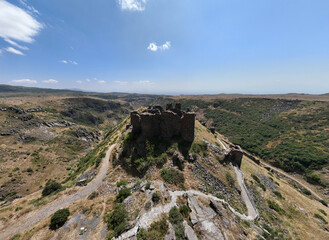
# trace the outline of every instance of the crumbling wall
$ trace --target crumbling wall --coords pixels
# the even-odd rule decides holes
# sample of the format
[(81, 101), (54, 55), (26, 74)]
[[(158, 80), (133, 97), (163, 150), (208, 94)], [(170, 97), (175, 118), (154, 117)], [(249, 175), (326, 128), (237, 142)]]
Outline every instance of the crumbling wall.
[(135, 111), (131, 113), (131, 118), (132, 132), (135, 134), (140, 134), (145, 137), (154, 137), (158, 136), (167, 139), (171, 138), (174, 136), (181, 136), (185, 140), (191, 142), (194, 140), (195, 113), (191, 112), (185, 112), (181, 110), (181, 105), (178, 103), (176, 103), (174, 108), (172, 104), (167, 104), (165, 111), (161, 106), (150, 107), (140, 114)]

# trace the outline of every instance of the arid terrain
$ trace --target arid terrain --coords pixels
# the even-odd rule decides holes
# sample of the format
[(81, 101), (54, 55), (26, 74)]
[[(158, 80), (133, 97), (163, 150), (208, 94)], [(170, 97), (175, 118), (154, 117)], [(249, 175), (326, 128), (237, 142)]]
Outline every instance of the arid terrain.
[[(103, 94), (79, 92), (13, 88), (3, 87), (0, 102), (0, 198), (0, 239), (192, 239), (329, 239), (328, 215), (328, 135), (329, 127), (327, 115), (329, 109), (326, 96), (295, 95), (291, 94), (276, 96), (221, 95), (211, 96), (166, 96), (127, 94)], [(165, 109), (166, 103), (180, 102), (183, 110), (196, 112), (193, 142), (185, 141), (177, 131), (176, 120), (161, 127), (162, 131), (176, 131), (177, 135), (164, 139), (159, 136), (145, 137), (143, 130), (138, 134), (135, 130), (136, 124), (131, 125), (130, 112), (134, 110), (157, 116), (158, 110), (144, 110), (150, 105), (160, 105)], [(167, 108), (164, 112), (173, 116), (182, 114), (175, 108)], [(142, 122), (142, 129), (149, 129), (153, 120)], [(64, 209), (68, 210), (68, 215), (64, 217)], [(54, 219), (59, 222), (53, 226)]]

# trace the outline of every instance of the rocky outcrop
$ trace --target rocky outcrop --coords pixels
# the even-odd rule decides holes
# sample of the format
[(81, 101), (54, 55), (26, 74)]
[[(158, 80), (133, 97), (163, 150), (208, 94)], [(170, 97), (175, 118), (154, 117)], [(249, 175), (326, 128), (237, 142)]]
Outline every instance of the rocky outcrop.
[(92, 142), (98, 140), (99, 140), (100, 136), (101, 135), (99, 131), (88, 132), (85, 128), (81, 128), (81, 127), (77, 129), (74, 134), (75, 134), (76, 137), (87, 142)]
[(173, 138), (171, 137), (176, 136), (181, 136), (185, 140), (191, 142), (194, 140), (195, 113), (191, 112), (185, 112), (181, 110), (181, 105), (177, 103), (174, 108), (172, 104), (168, 104), (165, 111), (161, 106), (150, 107), (140, 114), (137, 111), (131, 112), (131, 118), (132, 132), (135, 134), (140, 134), (145, 137), (149, 138), (154, 137), (161, 137), (165, 139)]
[(96, 169), (93, 169), (89, 171), (84, 173), (77, 178), (76, 182), (76, 186), (82, 186), (86, 185), (88, 181), (94, 178), (95, 175), (96, 177)]
[(229, 149), (226, 150), (225, 156), (225, 160), (228, 161), (229, 161), (235, 164), (240, 168), (241, 166), (243, 154), (243, 151), (240, 146), (236, 145), (232, 145)]

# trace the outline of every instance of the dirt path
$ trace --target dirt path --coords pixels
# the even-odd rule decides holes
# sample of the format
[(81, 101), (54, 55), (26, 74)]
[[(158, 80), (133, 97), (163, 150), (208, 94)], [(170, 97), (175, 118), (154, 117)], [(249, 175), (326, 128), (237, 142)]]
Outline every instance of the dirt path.
[[(245, 203), (247, 207), (248, 212), (248, 216), (250, 216), (254, 219), (258, 217), (258, 215), (259, 215), (257, 210), (252, 203), (250, 198), (248, 190), (246, 187), (244, 179), (244, 175), (241, 169), (236, 166), (234, 166), (234, 168), (237, 178), (238, 183), (241, 189), (241, 196)], [(218, 138), (217, 139), (226, 151), (227, 148), (225, 144)]]
[(112, 151), (116, 145), (114, 144), (109, 147), (109, 148), (103, 161), (100, 169), (98, 173), (94, 179), (86, 186), (80, 189), (74, 194), (57, 199), (45, 206), (39, 209), (29, 213), (21, 218), (17, 222), (13, 223), (0, 231), (0, 239), (7, 239), (16, 234), (23, 232), (37, 224), (39, 222), (48, 217), (54, 213), (59, 209), (67, 207), (73, 203), (87, 196), (98, 188), (103, 182), (103, 180), (106, 176), (107, 171), (109, 166), (109, 161)]
[[(312, 193), (312, 195), (320, 200), (323, 200), (323, 198), (321, 197), (311, 189), (307, 186), (301, 182), (297, 179), (288, 174), (281, 170), (274, 167), (269, 164), (265, 163), (262, 161), (260, 161), (261, 165), (262, 165), (270, 170), (274, 171), (294, 181)], [(226, 147), (223, 143), (218, 137), (217, 139), (223, 147), (225, 150), (226, 148)], [(247, 160), (253, 164), (255, 164), (254, 162), (248, 159)]]
[(265, 166), (265, 167), (278, 173), (296, 182), (304, 188), (311, 192), (313, 196), (319, 199), (319, 200), (323, 200), (323, 198), (321, 197), (311, 189), (307, 186), (301, 182), (297, 179), (282, 171), (268, 164), (263, 162), (264, 161), (261, 161), (261, 165)]

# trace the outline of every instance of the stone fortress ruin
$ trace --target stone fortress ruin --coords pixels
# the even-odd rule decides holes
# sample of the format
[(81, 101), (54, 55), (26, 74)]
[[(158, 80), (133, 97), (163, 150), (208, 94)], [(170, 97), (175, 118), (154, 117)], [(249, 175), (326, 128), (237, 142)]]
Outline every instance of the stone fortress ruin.
[(165, 139), (169, 139), (175, 136), (180, 136), (186, 141), (193, 142), (194, 138), (195, 118), (195, 113), (188, 110), (186, 112), (181, 110), (181, 103), (176, 103), (174, 108), (172, 104), (167, 104), (165, 111), (161, 106), (151, 106), (147, 109), (141, 113), (139, 113), (136, 111), (131, 112), (131, 120), (132, 130), (133, 134), (140, 134), (145, 137), (149, 138), (154, 137), (160, 137)]

